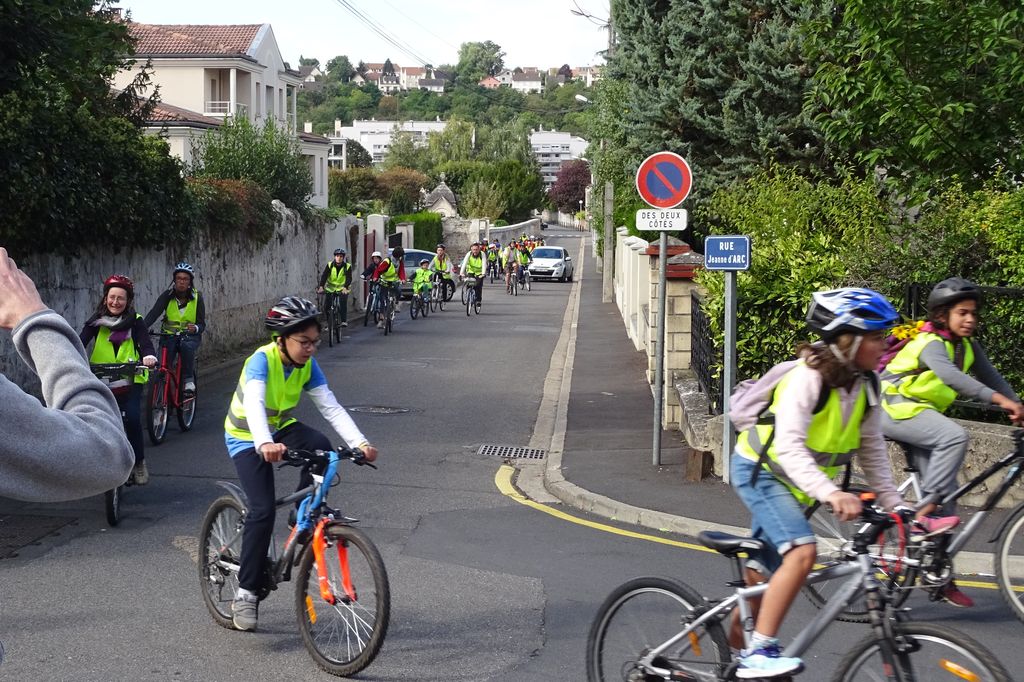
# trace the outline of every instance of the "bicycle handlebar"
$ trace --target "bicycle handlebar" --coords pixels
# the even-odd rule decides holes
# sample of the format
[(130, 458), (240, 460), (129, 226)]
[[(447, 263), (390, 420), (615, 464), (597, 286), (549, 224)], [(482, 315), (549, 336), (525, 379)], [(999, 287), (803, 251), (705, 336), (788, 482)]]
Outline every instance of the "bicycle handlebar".
[[(326, 466), (329, 461), (329, 451), (319, 450), (312, 451), (293, 449), (288, 449), (283, 457), (284, 463), (281, 465), (300, 466), (310, 465), (317, 466)], [(362, 450), (355, 448), (340, 447), (335, 450), (340, 460), (349, 460), (360, 466), (368, 466), (377, 470), (377, 466), (367, 460)]]
[(94, 375), (103, 378), (119, 378), (127, 374), (141, 374), (150, 369), (141, 363), (135, 362), (128, 362), (124, 363), (98, 363), (90, 364), (90, 368)]

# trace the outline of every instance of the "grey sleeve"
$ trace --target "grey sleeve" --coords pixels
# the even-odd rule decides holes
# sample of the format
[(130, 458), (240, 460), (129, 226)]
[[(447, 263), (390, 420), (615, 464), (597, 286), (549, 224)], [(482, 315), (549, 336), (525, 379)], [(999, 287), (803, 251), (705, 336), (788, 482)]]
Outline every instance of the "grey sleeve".
[(166, 310), (169, 297), (169, 292), (164, 290), (158, 297), (156, 301), (148, 313), (144, 317), (144, 323), (146, 328), (150, 328), (157, 319), (159, 319)]
[[(920, 357), (921, 362), (934, 372), (942, 382), (956, 391), (958, 395), (978, 400), (984, 403), (990, 403), (994, 391), (989, 386), (961, 371), (950, 359), (944, 343), (937, 340), (927, 344), (923, 350)], [(976, 372), (978, 362), (976, 358), (974, 367)]]
[(20, 356), (40, 378), (45, 405), (0, 374), (0, 435), (0, 495), (20, 500), (45, 502), (84, 498), (112, 489), (126, 480), (134, 463), (133, 452), (125, 436), (118, 406), (109, 390), (91, 373), (81, 341), (65, 320), (51, 309), (27, 317), (13, 332), (13, 341)]
[(971, 343), (975, 358), (971, 370), (981, 382), (998, 393), (1015, 401), (1020, 402), (1019, 398), (1012, 388), (994, 366), (993, 366), (979, 343), (973, 339)]

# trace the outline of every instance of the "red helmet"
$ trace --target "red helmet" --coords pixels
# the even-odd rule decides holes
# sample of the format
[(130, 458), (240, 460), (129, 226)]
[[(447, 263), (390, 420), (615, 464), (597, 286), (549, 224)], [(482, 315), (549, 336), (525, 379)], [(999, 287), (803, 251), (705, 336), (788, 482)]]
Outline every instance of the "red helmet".
[(115, 274), (108, 277), (104, 282), (104, 292), (106, 292), (112, 287), (119, 287), (125, 289), (130, 297), (134, 295), (134, 286), (132, 280), (125, 275)]

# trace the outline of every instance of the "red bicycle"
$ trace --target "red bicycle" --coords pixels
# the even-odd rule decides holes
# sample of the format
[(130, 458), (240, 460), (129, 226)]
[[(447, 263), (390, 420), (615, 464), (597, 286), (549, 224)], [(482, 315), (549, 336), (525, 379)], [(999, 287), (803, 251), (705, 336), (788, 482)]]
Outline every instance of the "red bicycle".
[(183, 389), (181, 356), (177, 346), (188, 333), (183, 332), (163, 333), (154, 336), (174, 338), (174, 343), (161, 348), (159, 365), (151, 371), (147, 392), (146, 423), (151, 442), (154, 446), (162, 443), (165, 437), (170, 410), (173, 409), (176, 413), (179, 426), (182, 432), (190, 430), (194, 421), (197, 396), (197, 389), (186, 395)]

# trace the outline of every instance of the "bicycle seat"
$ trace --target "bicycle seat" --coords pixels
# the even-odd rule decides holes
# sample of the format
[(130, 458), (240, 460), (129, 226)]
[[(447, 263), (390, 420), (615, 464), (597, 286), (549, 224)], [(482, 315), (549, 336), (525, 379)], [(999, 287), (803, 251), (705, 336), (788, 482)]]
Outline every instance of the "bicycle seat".
[(738, 536), (718, 531), (703, 531), (698, 534), (698, 540), (705, 546), (727, 556), (733, 557), (746, 550), (760, 550), (763, 546), (763, 542), (755, 538)]

